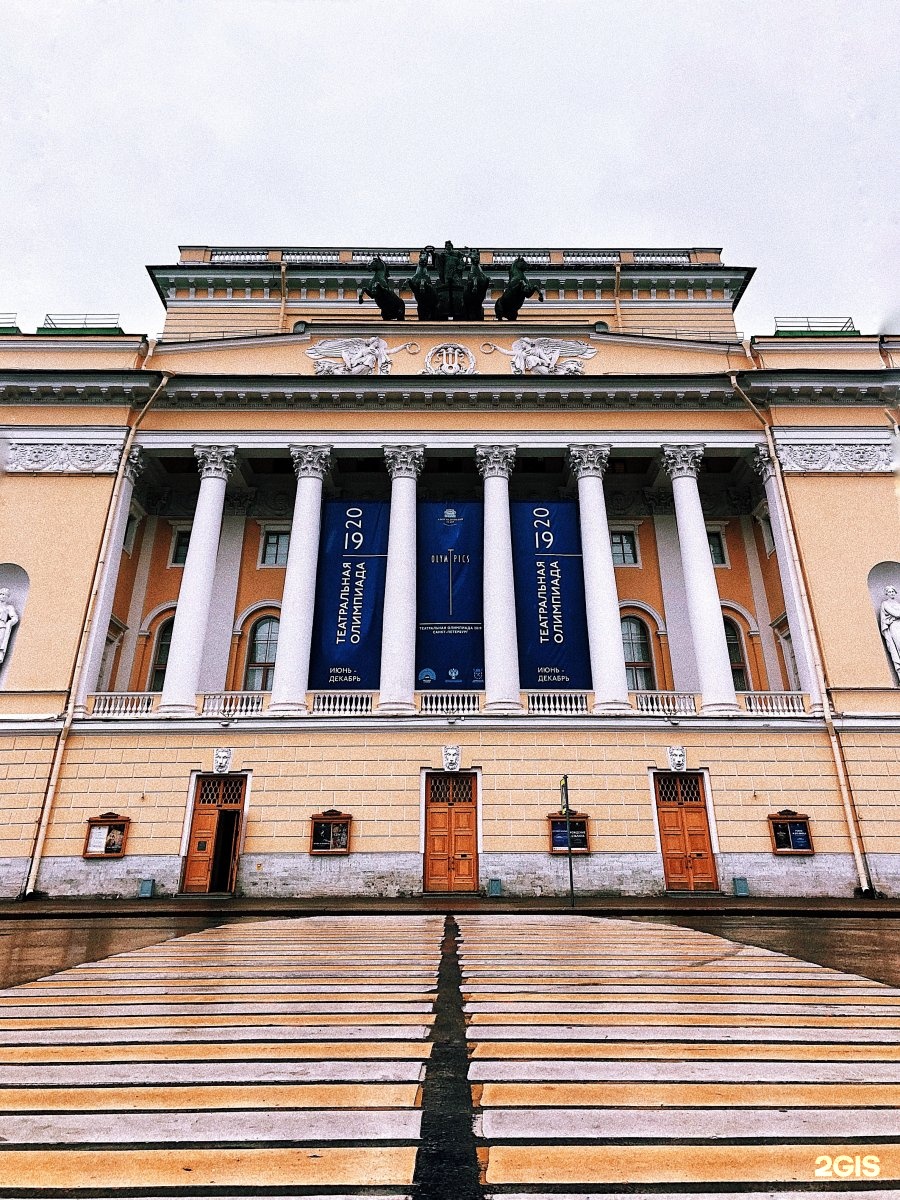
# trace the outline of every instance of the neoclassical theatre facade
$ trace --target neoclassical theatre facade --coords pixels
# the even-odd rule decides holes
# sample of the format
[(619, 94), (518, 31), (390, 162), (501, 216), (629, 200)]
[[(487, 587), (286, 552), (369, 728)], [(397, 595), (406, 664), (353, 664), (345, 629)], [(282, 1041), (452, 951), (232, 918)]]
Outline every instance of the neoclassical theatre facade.
[(733, 315), (753, 270), (725, 265), (718, 250), (464, 250), (445, 248), (183, 248), (178, 263), (148, 268), (166, 311), (160, 337), (127, 334), (113, 317), (49, 317), (34, 333), (0, 323), (0, 891), (4, 896), (211, 893), (273, 895), (559, 894), (567, 889), (570, 849), (575, 887), (586, 895), (718, 891), (768, 895), (900, 894), (900, 518), (896, 464), (900, 336), (867, 336), (845, 321), (779, 321), (774, 332), (745, 337)]

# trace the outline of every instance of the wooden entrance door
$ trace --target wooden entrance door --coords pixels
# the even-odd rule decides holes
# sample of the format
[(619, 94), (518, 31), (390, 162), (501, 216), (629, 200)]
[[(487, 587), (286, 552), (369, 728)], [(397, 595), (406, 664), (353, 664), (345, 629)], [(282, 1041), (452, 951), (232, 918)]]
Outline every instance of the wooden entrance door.
[(191, 893), (228, 892), (233, 891), (237, 865), (245, 782), (245, 777), (240, 775), (199, 776), (197, 783), (188, 849), (183, 878), (182, 891)]
[(478, 888), (476, 775), (470, 773), (441, 772), (426, 775), (425, 834), (425, 865), (424, 888), (425, 892), (476, 892)]
[(698, 773), (658, 773), (656, 777), (656, 799), (663, 858), (666, 888), (670, 890), (707, 891), (719, 890), (703, 787), (703, 777)]

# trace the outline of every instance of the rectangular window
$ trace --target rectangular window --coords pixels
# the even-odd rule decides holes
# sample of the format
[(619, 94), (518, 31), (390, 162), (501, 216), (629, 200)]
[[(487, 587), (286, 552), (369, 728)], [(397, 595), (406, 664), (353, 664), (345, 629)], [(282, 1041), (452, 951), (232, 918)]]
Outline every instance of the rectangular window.
[(287, 565), (290, 536), (288, 531), (266, 531), (264, 536), (261, 560), (261, 565), (282, 567)]
[(344, 855), (349, 853), (351, 816), (336, 810), (327, 810), (322, 813), (314, 814), (311, 819), (310, 854)]
[(638, 560), (637, 555), (636, 534), (632, 531), (611, 531), (611, 540), (612, 556), (614, 565), (637, 565)]
[(791, 810), (782, 810), (776, 814), (770, 814), (768, 818), (774, 854), (810, 855), (814, 853), (809, 824), (809, 817), (805, 814), (795, 812)]
[(175, 533), (172, 545), (171, 560), (171, 565), (184, 565), (186, 561), (191, 533), (191, 529), (179, 529)]
[(122, 817), (116, 813), (105, 813), (98, 817), (89, 818), (83, 852), (85, 858), (116, 858), (124, 856), (130, 818)]
[(727, 561), (723, 536), (720, 531), (707, 529), (707, 534), (708, 542), (712, 561), (714, 566), (727, 566)]

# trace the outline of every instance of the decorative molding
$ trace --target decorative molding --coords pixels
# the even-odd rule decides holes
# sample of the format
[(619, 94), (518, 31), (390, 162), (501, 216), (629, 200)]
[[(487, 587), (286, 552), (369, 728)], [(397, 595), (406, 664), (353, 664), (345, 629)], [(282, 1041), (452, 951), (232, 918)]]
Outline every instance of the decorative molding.
[(390, 375), (393, 365), (391, 356), (405, 349), (412, 354), (418, 353), (419, 345), (410, 341), (390, 349), (384, 340), (378, 337), (357, 338), (333, 338), (321, 340), (304, 352), (315, 362), (315, 372), (317, 376), (329, 375), (336, 376)]
[(684, 772), (686, 769), (686, 751), (684, 746), (669, 746), (666, 751), (668, 764), (670, 770), (676, 772)]
[(701, 445), (662, 445), (663, 461), (663, 466), (670, 479), (674, 480), (682, 478), (697, 478), (705, 447)]
[(232, 516), (249, 516), (255, 501), (255, 491), (251, 489), (246, 491), (226, 493), (224, 505), (225, 514)]
[(426, 356), (423, 374), (453, 376), (474, 374), (476, 362), (474, 354), (466, 347), (459, 343), (446, 342), (436, 345), (430, 349)]
[(215, 748), (213, 758), (213, 771), (217, 774), (226, 774), (230, 771), (233, 755), (233, 748)]
[(752, 463), (753, 469), (759, 476), (764, 484), (775, 476), (775, 467), (767, 447), (759, 446), (756, 450)]
[(193, 450), (198, 463), (202, 480), (209, 478), (227, 481), (234, 468), (236, 448), (232, 446), (228, 447), (208, 446), (194, 446)]
[(118, 469), (122, 447), (120, 443), (83, 444), (67, 442), (15, 442), (10, 442), (6, 470), (11, 473), (42, 474), (114, 474)]
[(447, 772), (458, 772), (460, 768), (460, 757), (461, 751), (459, 745), (446, 745), (442, 747), (442, 758), (443, 770)]
[(611, 449), (610, 445), (599, 445), (590, 444), (579, 446), (575, 445), (568, 447), (567, 460), (570, 468), (576, 479), (587, 478), (603, 478), (606, 470)]
[(476, 448), (476, 467), (483, 480), (490, 478), (501, 478), (508, 479), (515, 465), (516, 447), (496, 445)]
[(147, 458), (143, 450), (137, 446), (133, 446), (129, 452), (128, 459), (125, 469), (125, 478), (134, 486), (137, 481), (146, 468), (147, 464)]
[(322, 480), (328, 472), (331, 466), (331, 447), (303, 446), (292, 445), (289, 449), (297, 479), (310, 478)]
[(509, 357), (512, 373), (516, 375), (569, 376), (584, 374), (583, 359), (592, 359), (598, 351), (584, 341), (549, 337), (523, 337), (514, 341), (509, 349), (492, 342), (483, 342), (481, 349), (486, 354), (499, 352)]
[(894, 469), (892, 448), (889, 442), (878, 444), (858, 442), (794, 443), (778, 445), (777, 454), (783, 470), (787, 472), (804, 473), (891, 473)]
[(387, 446), (383, 449), (387, 469), (391, 479), (404, 478), (418, 479), (424, 464), (424, 448), (415, 446)]

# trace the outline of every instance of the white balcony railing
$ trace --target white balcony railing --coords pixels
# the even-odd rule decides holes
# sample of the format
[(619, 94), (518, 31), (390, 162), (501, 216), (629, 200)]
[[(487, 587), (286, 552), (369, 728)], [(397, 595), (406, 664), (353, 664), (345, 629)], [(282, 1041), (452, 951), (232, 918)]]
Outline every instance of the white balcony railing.
[(159, 697), (159, 693), (136, 692), (105, 692), (92, 695), (91, 716), (96, 717), (109, 717), (123, 719), (137, 718), (152, 715)]
[(312, 692), (312, 715), (345, 716), (370, 715), (373, 710), (373, 692), (335, 692)]
[(748, 714), (763, 716), (787, 716), (804, 715), (807, 711), (805, 694), (800, 692), (766, 691), (768, 692), (750, 692), (738, 693), (738, 699)]
[(697, 712), (697, 701), (694, 693), (670, 691), (639, 691), (631, 693), (632, 705), (639, 714), (667, 717), (689, 715)]
[(259, 716), (264, 710), (270, 693), (249, 691), (206, 693), (202, 698), (201, 715), (205, 717), (223, 717), (231, 719)]
[(454, 715), (475, 715), (480, 712), (483, 693), (478, 691), (428, 691), (419, 694), (419, 710), (422, 715), (430, 715), (447, 716)]
[(533, 691), (525, 693), (527, 700), (527, 710), (529, 714), (566, 716), (575, 715), (582, 715), (589, 712), (589, 693), (574, 691)]

